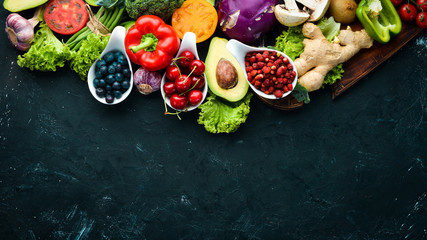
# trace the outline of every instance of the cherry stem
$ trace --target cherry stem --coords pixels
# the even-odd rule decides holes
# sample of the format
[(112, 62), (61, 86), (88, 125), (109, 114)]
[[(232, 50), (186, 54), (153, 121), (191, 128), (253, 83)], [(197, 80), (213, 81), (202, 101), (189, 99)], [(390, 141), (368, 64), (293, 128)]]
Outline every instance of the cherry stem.
[[(193, 85), (195, 86), (193, 86), (186, 91), (180, 94), (181, 97), (183, 95), (194, 89), (197, 84), (200, 80), (201, 79), (197, 80), (196, 84)], [(198, 66), (195, 66), (192, 71), (191, 71), (187, 77), (186, 81), (188, 79), (189, 81), (189, 78), (194, 71), (197, 67)]]

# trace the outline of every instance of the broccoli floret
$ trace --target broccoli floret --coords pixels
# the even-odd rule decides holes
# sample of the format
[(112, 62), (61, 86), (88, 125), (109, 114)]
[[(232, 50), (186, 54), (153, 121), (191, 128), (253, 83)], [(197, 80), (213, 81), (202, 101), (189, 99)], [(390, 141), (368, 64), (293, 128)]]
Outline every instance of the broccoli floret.
[(165, 21), (169, 20), (176, 8), (180, 8), (184, 1), (185, 0), (125, 0), (125, 8), (128, 14), (131, 18), (136, 19), (143, 15), (155, 15), (161, 18)]

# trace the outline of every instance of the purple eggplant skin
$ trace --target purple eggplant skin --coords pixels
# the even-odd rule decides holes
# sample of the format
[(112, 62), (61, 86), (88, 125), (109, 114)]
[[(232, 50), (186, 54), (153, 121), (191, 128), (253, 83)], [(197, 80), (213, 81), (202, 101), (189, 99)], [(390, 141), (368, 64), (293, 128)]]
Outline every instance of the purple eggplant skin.
[(220, 28), (227, 37), (238, 40), (244, 43), (249, 44), (260, 38), (263, 33), (267, 32), (275, 25), (277, 21), (274, 14), (274, 7), (279, 4), (279, 0), (221, 0), (218, 4), (218, 16)]

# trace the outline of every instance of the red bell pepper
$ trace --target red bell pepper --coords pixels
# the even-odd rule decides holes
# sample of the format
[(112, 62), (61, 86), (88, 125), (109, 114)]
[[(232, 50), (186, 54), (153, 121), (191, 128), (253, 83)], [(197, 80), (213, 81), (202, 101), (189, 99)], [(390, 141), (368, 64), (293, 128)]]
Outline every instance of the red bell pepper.
[(150, 15), (143, 15), (136, 20), (134, 27), (130, 28), (125, 37), (125, 46), (127, 54), (133, 63), (140, 65), (145, 69), (151, 71), (155, 71), (163, 69), (170, 65), (180, 46), (180, 40), (176, 32), (171, 26), (166, 24), (163, 20), (156, 16)]

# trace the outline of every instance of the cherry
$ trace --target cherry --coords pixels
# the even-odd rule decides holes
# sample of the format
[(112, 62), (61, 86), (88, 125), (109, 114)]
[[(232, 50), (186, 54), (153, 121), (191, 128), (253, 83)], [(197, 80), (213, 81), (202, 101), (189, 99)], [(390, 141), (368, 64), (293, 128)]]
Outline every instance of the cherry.
[(201, 102), (203, 98), (203, 94), (202, 91), (198, 90), (191, 90), (188, 94), (187, 98), (191, 105), (197, 105)]
[(177, 59), (178, 65), (180, 65), (182, 67), (187, 67), (191, 64), (189, 63), (194, 60), (194, 54), (191, 52), (187, 50), (188, 51), (183, 51), (179, 57), (178, 61)]
[(175, 80), (175, 86), (177, 90), (181, 93), (187, 91), (190, 87), (191, 83), (191, 79), (186, 75), (183, 74)]
[(205, 64), (200, 60), (196, 59), (191, 61), (189, 66), (190, 70), (193, 70), (193, 74), (200, 75), (204, 73), (205, 69)]
[(191, 82), (191, 87), (196, 86), (193, 88), (198, 89), (203, 89), (203, 88), (205, 84), (205, 80), (203, 75), (192, 75), (190, 76)]
[(175, 93), (175, 94), (172, 95), (170, 99), (170, 103), (173, 108), (180, 110), (184, 109), (187, 104), (187, 98), (184, 96), (180, 96), (180, 95)]
[(176, 88), (174, 83), (172, 82), (167, 82), (163, 85), (163, 89), (166, 95), (169, 96), (170, 96), (176, 92)]
[(170, 81), (174, 81), (176, 79), (180, 76), (180, 71), (178, 67), (173, 65), (169, 65), (171, 66), (167, 67), (166, 72), (166, 76)]

